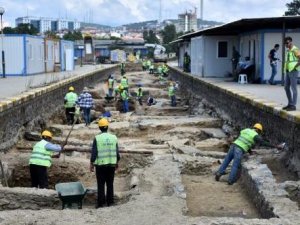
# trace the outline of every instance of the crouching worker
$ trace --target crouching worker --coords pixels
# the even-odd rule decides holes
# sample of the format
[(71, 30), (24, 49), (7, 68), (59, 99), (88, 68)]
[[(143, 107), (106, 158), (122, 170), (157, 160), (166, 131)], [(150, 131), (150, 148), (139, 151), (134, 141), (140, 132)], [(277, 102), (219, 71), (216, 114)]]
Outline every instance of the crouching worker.
[[(48, 188), (48, 179), (47, 168), (51, 166), (52, 162), (52, 158), (59, 158), (60, 156), (60, 151), (63, 149), (64, 145), (62, 146), (55, 144), (53, 144), (49, 141), (51, 141), (53, 136), (51, 132), (47, 130), (46, 130), (42, 132), (42, 140), (35, 144), (30, 158), (29, 163), (31, 179), (31, 185), (32, 187), (41, 188)], [(58, 152), (58, 155), (53, 153)]]
[[(114, 135), (107, 132), (109, 124), (108, 120), (105, 118), (101, 118), (98, 122), (99, 129), (101, 130), (101, 134), (96, 135), (93, 144), (91, 157), (90, 164), (90, 171), (93, 172), (96, 166), (96, 174), (98, 194), (96, 208), (102, 207), (106, 205), (110, 206), (114, 204), (114, 186), (113, 188), (115, 170), (118, 166), (118, 162), (120, 159), (118, 148), (117, 137)], [(106, 198), (105, 195), (105, 183), (106, 185)]]
[(248, 153), (252, 154), (251, 148), (257, 143), (263, 146), (270, 147), (279, 148), (277, 149), (282, 149), (283, 145), (278, 145), (276, 146), (272, 144), (265, 140), (260, 136), (263, 130), (263, 128), (261, 124), (260, 123), (256, 123), (253, 127), (254, 128), (248, 128), (241, 130), (239, 137), (231, 144), (230, 148), (222, 164), (219, 169), (216, 173), (215, 178), (216, 181), (219, 181), (220, 177), (225, 174), (225, 171), (231, 161), (233, 160), (233, 162), (228, 180), (228, 184), (231, 185), (237, 181), (237, 176), (239, 168), (240, 167), (243, 154)]

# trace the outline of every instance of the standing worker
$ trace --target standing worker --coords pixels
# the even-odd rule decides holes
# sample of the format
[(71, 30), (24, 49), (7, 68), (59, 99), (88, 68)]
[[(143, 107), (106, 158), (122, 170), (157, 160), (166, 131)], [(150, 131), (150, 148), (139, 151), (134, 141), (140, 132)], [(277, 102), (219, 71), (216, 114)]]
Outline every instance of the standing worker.
[(128, 103), (129, 104), (128, 102), (129, 96), (127, 91), (123, 88), (121, 90), (121, 95), (120, 93), (122, 101), (123, 111), (125, 113), (129, 112), (129, 107)]
[(142, 105), (142, 102), (143, 92), (141, 87), (139, 87), (137, 93), (136, 91), (137, 97), (137, 99), (140, 105)]
[(124, 90), (125, 89), (127, 92), (128, 90), (128, 86), (129, 86), (127, 77), (125, 76), (123, 76), (121, 80), (121, 84)]
[(191, 60), (190, 57), (186, 51), (184, 55), (184, 60), (183, 64), (184, 68), (184, 72), (190, 72), (190, 64)]
[(125, 68), (125, 64), (123, 61), (120, 65), (120, 71), (122, 76), (126, 73)]
[(173, 82), (170, 82), (168, 90), (168, 94), (171, 100), (171, 106), (174, 107), (176, 106), (176, 102), (175, 89)]
[(248, 153), (252, 154), (251, 148), (257, 143), (264, 146), (269, 147), (274, 147), (280, 149), (282, 149), (283, 145), (278, 145), (276, 146), (262, 139), (263, 138), (259, 135), (262, 133), (263, 129), (262, 125), (260, 123), (256, 123), (253, 127), (254, 128), (248, 128), (241, 130), (239, 137), (231, 144), (230, 148), (222, 164), (219, 169), (216, 173), (215, 178), (216, 181), (219, 181), (220, 177), (225, 174), (225, 171), (231, 161), (234, 160), (232, 165), (230, 174), (228, 180), (228, 184), (231, 185), (237, 181), (237, 176), (238, 170), (240, 166), (243, 154)]
[[(59, 158), (60, 156), (60, 151), (63, 149), (64, 145), (62, 146), (54, 144), (53, 144), (49, 141), (51, 141), (53, 136), (51, 132), (45, 129), (42, 133), (42, 140), (38, 142), (34, 145), (32, 153), (30, 157), (29, 163), (31, 179), (31, 187), (42, 188), (40, 189), (47, 188), (48, 188), (48, 180), (47, 167), (50, 167), (52, 163), (52, 158)], [(58, 154), (54, 154), (55, 152), (59, 152)]]
[[(282, 108), (283, 110), (290, 111), (294, 111), (296, 110), (297, 98), (297, 81), (299, 73), (300, 67), (299, 69), (300, 61), (300, 54), (299, 49), (292, 43), (292, 39), (291, 37), (287, 37), (283, 40), (285, 40), (285, 45), (287, 49), (285, 60), (285, 64), (284, 69), (286, 73), (285, 82), (285, 87), (284, 85), (285, 90), (288, 100), (288, 105)], [(292, 94), (291, 92), (292, 89)]]
[(76, 93), (74, 93), (74, 87), (70, 86), (69, 88), (69, 92), (65, 95), (64, 100), (65, 112), (67, 120), (67, 122), (70, 126), (71, 125), (74, 123), (75, 107), (78, 97)]
[(113, 90), (114, 84), (114, 78), (112, 74), (109, 76), (108, 83), (108, 93), (109, 97), (113, 97), (112, 96), (114, 89)]
[[(96, 166), (96, 173), (98, 194), (96, 208), (102, 207), (105, 205), (110, 206), (114, 204), (114, 186), (113, 188), (115, 170), (118, 166), (118, 162), (120, 159), (118, 148), (117, 137), (114, 135), (107, 132), (109, 123), (106, 118), (101, 118), (98, 122), (99, 129), (101, 130), (101, 134), (96, 135), (93, 144), (91, 157), (90, 164), (90, 171), (93, 172)], [(105, 196), (105, 183), (106, 185), (106, 199)]]
[(269, 56), (271, 69), (272, 70), (271, 75), (271, 76), (268, 82), (270, 85), (274, 85), (275, 83), (274, 84), (274, 79), (277, 73), (277, 61), (279, 61), (279, 59), (277, 53), (279, 49), (279, 44), (275, 44), (274, 48), (270, 50)]
[(86, 87), (84, 87), (83, 91), (80, 95), (76, 103), (79, 105), (81, 110), (83, 111), (85, 123), (87, 127), (89, 125), (91, 121), (90, 120), (90, 111), (94, 104), (93, 98), (92, 97), (90, 93), (88, 93), (88, 88)]

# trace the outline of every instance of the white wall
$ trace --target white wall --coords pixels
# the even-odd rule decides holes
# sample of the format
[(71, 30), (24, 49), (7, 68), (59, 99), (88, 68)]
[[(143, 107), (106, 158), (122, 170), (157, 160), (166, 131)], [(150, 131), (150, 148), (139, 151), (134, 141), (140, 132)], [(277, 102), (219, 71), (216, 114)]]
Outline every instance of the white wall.
[(27, 66), (27, 74), (45, 73), (44, 54), (44, 39), (40, 38), (41, 37), (26, 36), (26, 45), (27, 55), (26, 53), (27, 59), (26, 58)]
[(45, 40), (45, 58), (46, 68), (46, 72), (52, 72), (54, 71), (55, 57), (55, 51), (54, 47), (55, 45), (55, 41), (51, 40)]
[[(203, 39), (203, 54), (204, 52), (203, 59), (204, 64), (203, 62), (204, 67), (203, 69), (204, 73), (204, 77), (224, 77), (230, 73), (232, 72), (232, 60), (231, 62), (232, 54), (232, 47), (235, 46), (237, 47), (238, 40), (238, 36), (204, 36)], [(228, 43), (228, 53), (226, 58), (219, 58), (217, 57), (218, 49), (218, 42), (221, 41), (227, 41)]]
[[(25, 67), (24, 62), (24, 43), (23, 36), (4, 36), (3, 41), (3, 45), (5, 56), (5, 65), (6, 75), (22, 75), (24, 72)], [(2, 59), (1, 55), (2, 49), (2, 45), (0, 44), (0, 75), (2, 78)]]
[(202, 76), (203, 74), (204, 55), (203, 43), (204, 41), (202, 36), (194, 38), (191, 39), (191, 74), (197, 76)]

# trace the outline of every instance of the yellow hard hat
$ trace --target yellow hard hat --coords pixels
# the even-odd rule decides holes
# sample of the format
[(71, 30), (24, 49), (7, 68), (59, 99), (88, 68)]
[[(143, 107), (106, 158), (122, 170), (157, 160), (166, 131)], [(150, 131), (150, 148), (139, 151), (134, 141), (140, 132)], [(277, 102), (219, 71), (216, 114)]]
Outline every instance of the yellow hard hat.
[(108, 120), (105, 118), (103, 118), (98, 121), (98, 126), (101, 127), (107, 127), (109, 124)]
[(52, 138), (53, 136), (51, 132), (47, 130), (45, 130), (42, 132), (42, 136), (48, 137)]
[(119, 85), (119, 89), (122, 90), (125, 88), (121, 85)]
[(261, 131), (263, 130), (263, 129), (262, 125), (259, 123), (257, 123), (252, 127)]
[(72, 86), (70, 86), (69, 89), (69, 91), (74, 91), (74, 87)]

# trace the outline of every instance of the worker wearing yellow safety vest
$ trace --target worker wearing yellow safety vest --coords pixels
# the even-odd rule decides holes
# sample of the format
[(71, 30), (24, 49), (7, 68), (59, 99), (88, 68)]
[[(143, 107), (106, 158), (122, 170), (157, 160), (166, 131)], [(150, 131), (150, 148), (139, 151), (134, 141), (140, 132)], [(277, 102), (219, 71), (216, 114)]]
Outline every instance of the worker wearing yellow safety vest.
[(162, 67), (162, 72), (163, 76), (167, 76), (169, 70), (166, 64), (163, 64)]
[[(96, 135), (93, 142), (92, 151), (90, 162), (90, 171), (93, 172), (95, 166), (96, 170), (97, 185), (98, 193), (96, 208), (101, 207), (105, 205), (110, 206), (114, 204), (114, 190), (113, 186), (115, 170), (118, 168), (118, 162), (120, 159), (118, 148), (118, 141), (116, 136), (107, 132), (109, 124), (106, 118), (101, 118), (98, 122), (99, 129), (101, 130), (101, 134)], [(106, 198), (105, 195), (105, 184), (106, 186)]]
[(280, 144), (276, 146), (267, 141), (262, 139), (263, 138), (259, 135), (262, 133), (263, 129), (262, 125), (260, 123), (256, 123), (253, 127), (254, 128), (248, 128), (241, 130), (239, 137), (231, 144), (230, 148), (222, 164), (219, 169), (216, 173), (215, 177), (216, 181), (219, 181), (220, 177), (225, 174), (225, 171), (231, 161), (233, 160), (233, 162), (230, 174), (228, 180), (228, 184), (231, 185), (235, 182), (236, 182), (237, 178), (238, 171), (240, 166), (243, 154), (250, 152), (249, 153), (251, 154), (255, 152), (250, 150), (255, 146), (256, 142), (257, 143), (264, 146), (277, 148), (282, 150), (283, 146), (284, 145)]
[[(61, 146), (59, 145), (53, 144), (49, 141), (51, 141), (53, 136), (51, 132), (45, 129), (42, 133), (42, 140), (38, 142), (34, 145), (32, 153), (30, 157), (29, 163), (31, 179), (31, 185), (32, 187), (41, 188), (48, 188), (48, 179), (47, 168), (51, 167), (52, 162), (52, 158), (59, 158), (60, 154), (60, 152), (63, 148), (65, 144)], [(58, 152), (58, 155), (53, 153)]]
[(112, 74), (109, 76), (108, 83), (108, 93), (109, 97), (112, 97), (113, 92), (114, 88), (113, 90), (114, 84), (114, 78)]
[(123, 111), (125, 113), (129, 112), (129, 102), (128, 104), (129, 96), (127, 90), (126, 91), (123, 87), (121, 90), (121, 95), (120, 93), (122, 101)]
[(297, 98), (297, 85), (298, 77), (300, 69), (299, 64), (300, 66), (300, 52), (298, 48), (292, 43), (292, 39), (291, 37), (287, 37), (283, 40), (285, 40), (285, 46), (287, 47), (287, 51), (286, 53), (284, 69), (286, 73), (285, 80), (285, 84), (284, 86), (285, 90), (288, 100), (288, 105), (284, 107), (283, 106), (283, 110), (291, 111), (295, 111), (296, 110)]
[(176, 102), (175, 89), (173, 82), (170, 82), (168, 89), (168, 94), (170, 98), (171, 102), (171, 106), (175, 107), (176, 106)]
[(139, 87), (136, 93), (137, 95), (137, 99), (140, 105), (142, 105), (142, 103), (143, 91), (141, 87)]
[(146, 71), (147, 67), (147, 62), (144, 58), (142, 62), (142, 67), (143, 71)]
[(74, 123), (75, 108), (76, 102), (78, 98), (77, 94), (75, 93), (74, 92), (74, 87), (70, 86), (69, 88), (69, 92), (65, 95), (64, 100), (65, 113), (66, 115), (67, 123), (70, 125)]
[(128, 80), (126, 76), (123, 76), (121, 80), (121, 84), (124, 90), (128, 91)]
[(150, 60), (148, 59), (146, 62), (147, 70), (149, 70), (151, 65), (152, 64)]

